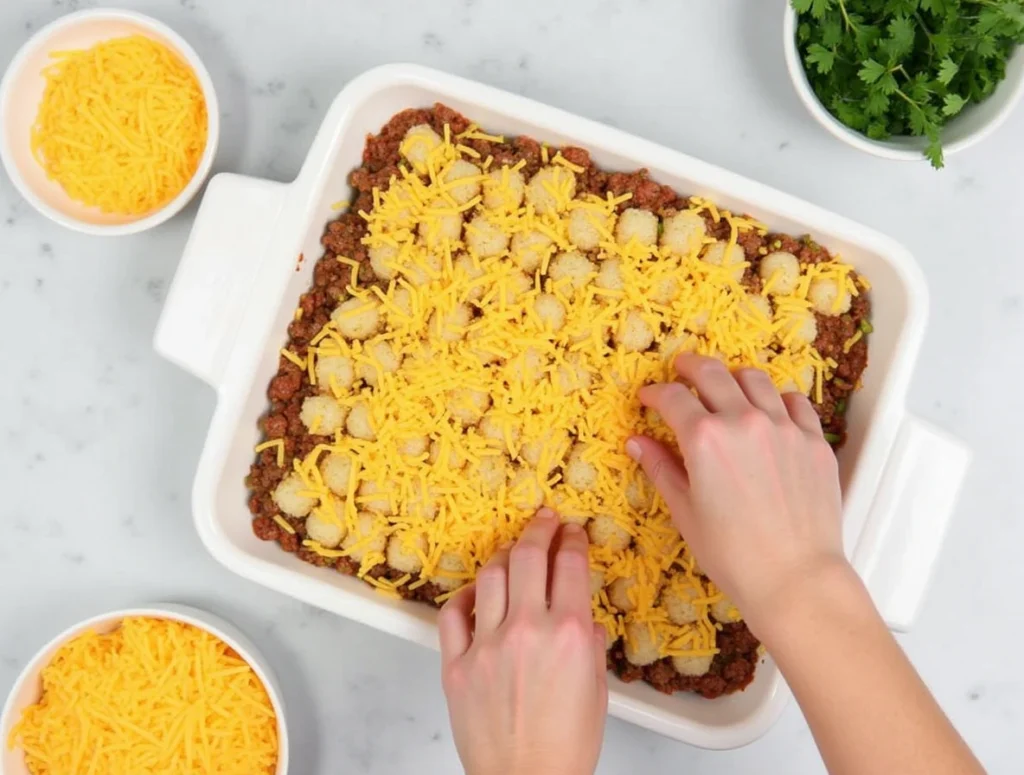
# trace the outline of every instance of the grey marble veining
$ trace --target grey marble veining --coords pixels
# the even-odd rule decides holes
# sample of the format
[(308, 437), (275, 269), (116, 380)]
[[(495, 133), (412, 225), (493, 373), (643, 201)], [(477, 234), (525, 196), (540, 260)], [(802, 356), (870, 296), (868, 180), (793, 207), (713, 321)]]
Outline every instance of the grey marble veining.
[[(298, 0), (291, 5), (260, 0), (126, 0), (123, 4), (169, 22), (195, 46), (212, 73), (221, 102), (223, 131), (216, 167), (286, 181), (295, 175), (331, 99), (348, 79), (374, 64), (411, 60), (475, 78), (608, 123), (780, 187), (885, 231), (912, 248), (931, 283), (932, 317), (910, 396), (911, 409), (969, 441), (977, 456), (918, 626), (901, 641), (941, 703), (993, 773), (1020, 772), (1024, 762), (1018, 738), (1024, 718), (1024, 627), (1020, 456), (1024, 275), (1014, 221), (1024, 212), (1024, 107), (981, 146), (952, 158), (945, 172), (869, 158), (834, 141), (806, 115), (786, 77), (780, 44), (782, 1), (721, 0), (714, 3), (448, 0), (431, 2)], [(260, 643), (285, 683), (295, 774), (452, 772), (457, 769), (434, 654), (271, 593), (232, 576), (206, 555), (190, 523), (190, 482), (214, 398), (210, 390), (155, 356), (149, 342), (195, 209), (144, 235), (113, 239), (90, 238), (61, 230), (34, 213), (0, 175), (0, 531), (0, 691), (6, 693), (23, 663), (59, 628), (104, 609), (161, 599), (199, 604), (232, 620)], [(740, 751), (715, 754), (682, 746), (620, 722), (609, 722), (601, 772), (821, 772), (822, 768), (802, 716), (793, 706), (761, 742)], [(3, 4), (0, 61), (5, 64), (32, 30), (88, 2), (13, 0)]]

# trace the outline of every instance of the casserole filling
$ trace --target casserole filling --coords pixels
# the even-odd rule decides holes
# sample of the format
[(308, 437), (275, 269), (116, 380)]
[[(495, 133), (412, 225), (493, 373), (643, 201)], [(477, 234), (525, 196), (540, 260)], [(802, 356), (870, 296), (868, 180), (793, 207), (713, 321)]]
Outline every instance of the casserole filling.
[(673, 379), (672, 359), (685, 350), (718, 357), (729, 365), (762, 367), (780, 389), (809, 394), (832, 444), (843, 442), (847, 402), (867, 364), (868, 282), (814, 241), (770, 233), (764, 225), (655, 183), (645, 172), (609, 173), (596, 168), (583, 148), (548, 148), (531, 139), (490, 136), (442, 104), (430, 110), (404, 110), (367, 141), (362, 166), (350, 175), (355, 197), (351, 209), (327, 226), (311, 290), (302, 295), (268, 395), (271, 403), (248, 481), (255, 534), (314, 564), (357, 575), (386, 595), (440, 604), (471, 578), (499, 545), (514, 538), (542, 503), (586, 527), (590, 537), (594, 616), (608, 634), (609, 665), (624, 680), (643, 678), (663, 691), (692, 690), (711, 698), (745, 687), (753, 677), (759, 647), (735, 608), (705, 575), (672, 525), (665, 505), (622, 446), (637, 431), (671, 442), (670, 430), (635, 398), (640, 385)]

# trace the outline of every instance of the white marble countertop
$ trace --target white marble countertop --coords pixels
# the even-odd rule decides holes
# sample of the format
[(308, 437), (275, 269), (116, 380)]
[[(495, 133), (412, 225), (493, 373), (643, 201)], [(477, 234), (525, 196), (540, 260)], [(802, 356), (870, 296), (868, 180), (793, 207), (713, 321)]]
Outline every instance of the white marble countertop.
[[(294, 3), (125, 0), (124, 5), (163, 19), (189, 40), (209, 66), (221, 101), (223, 132), (216, 168), (284, 180), (294, 176), (331, 98), (349, 78), (374, 64), (406, 60), (432, 65), (580, 113), (779, 187), (889, 233), (913, 249), (930, 282), (934, 310), (910, 395), (911, 409), (967, 440), (977, 453), (936, 575), (916, 628), (901, 641), (945, 709), (993, 773), (1021, 772), (1024, 762), (1019, 736), (1024, 720), (1024, 632), (1021, 469), (1024, 285), (1018, 224), (1024, 212), (1024, 106), (992, 138), (950, 160), (946, 171), (873, 159), (838, 143), (809, 118), (787, 80), (781, 48), (782, 0), (718, 0), (714, 3), (456, 0), (434, 2), (298, 0)], [(263, 646), (285, 683), (296, 775), (457, 771), (435, 654), (258, 588), (218, 566), (202, 549), (189, 515), (190, 482), (215, 397), (210, 389), (154, 355), (152, 332), (195, 209), (148, 233), (127, 238), (91, 238), (60, 229), (36, 214), (0, 175), (0, 482), (0, 692), (5, 694), (24, 662), (59, 629), (92, 613), (136, 603), (171, 600), (203, 606), (236, 622)], [(741, 751), (711, 754), (611, 720), (600, 772), (803, 773), (823, 770), (799, 710), (793, 706), (763, 740)], [(87, 2), (7, 0), (0, 29), (0, 62), (5, 64), (32, 30)]]

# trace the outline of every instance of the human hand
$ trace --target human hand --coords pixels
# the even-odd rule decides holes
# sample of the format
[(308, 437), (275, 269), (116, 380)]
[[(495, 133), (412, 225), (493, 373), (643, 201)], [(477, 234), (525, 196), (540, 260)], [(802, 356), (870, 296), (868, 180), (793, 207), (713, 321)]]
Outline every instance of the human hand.
[(586, 532), (576, 524), (561, 525), (552, 510), (541, 509), (512, 549), (500, 549), (478, 573), (474, 585), (465, 588), (450, 599), (439, 614), (443, 677), (456, 747), (468, 775), (589, 775), (594, 771), (601, 746), (607, 707), (605, 636), (603, 629), (592, 621)]
[[(806, 397), (792, 392), (781, 396), (765, 373), (747, 368), (733, 374), (717, 359), (681, 354), (675, 367), (685, 384), (675, 383), (644, 386), (638, 394), (642, 403), (658, 412), (676, 436), (679, 455), (653, 439), (637, 435), (627, 442), (627, 452), (639, 462), (668, 505), (674, 522), (692, 549), (703, 570), (733, 601), (755, 633), (761, 635), (761, 623), (772, 620), (772, 606), (783, 605), (800, 584), (816, 578), (819, 571), (847, 565), (842, 549), (840, 492), (835, 454), (825, 440), (817, 414)], [(699, 398), (687, 386), (696, 388)]]

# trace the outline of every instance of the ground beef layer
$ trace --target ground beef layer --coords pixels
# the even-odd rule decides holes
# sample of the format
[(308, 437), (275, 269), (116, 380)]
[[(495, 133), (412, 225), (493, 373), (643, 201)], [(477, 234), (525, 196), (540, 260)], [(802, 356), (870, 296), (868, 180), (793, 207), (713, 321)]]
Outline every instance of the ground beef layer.
[[(397, 114), (375, 135), (368, 135), (361, 166), (349, 176), (354, 196), (348, 210), (329, 223), (321, 240), (325, 252), (314, 267), (313, 286), (298, 299), (303, 317), (290, 323), (288, 348), (305, 358), (309, 342), (329, 320), (331, 312), (346, 295), (352, 267), (336, 260), (338, 255), (368, 264), (367, 250), (361, 241), (367, 230), (357, 211), (372, 209), (372, 188), (386, 190), (392, 175), (399, 175), (399, 146), (408, 128), (425, 123), (442, 135), (446, 123), (456, 135), (469, 127), (469, 119), (439, 103), (430, 109), (408, 109)], [(667, 658), (641, 669), (625, 661), (620, 642), (609, 651), (608, 667), (625, 681), (644, 680), (663, 692), (692, 691), (710, 699), (745, 688), (752, 680), (758, 660), (759, 643), (743, 622), (722, 625), (717, 644), (720, 651), (706, 675), (694, 678), (678, 675)], [(845, 440), (847, 403), (867, 364), (867, 343), (864, 337), (844, 353), (843, 346), (870, 315), (869, 301), (863, 294), (854, 298), (849, 313), (835, 318), (817, 314), (818, 334), (814, 344), (823, 357), (832, 357), (838, 364), (834, 377), (823, 385), (823, 403), (815, 405), (826, 431), (836, 447)], [(289, 469), (278, 468), (275, 448), (259, 452), (246, 481), (254, 533), (262, 540), (275, 541), (304, 562), (354, 575), (358, 565), (347, 558), (326, 558), (303, 547), (305, 520), (284, 517), (295, 533), (288, 533), (272, 518), (280, 513), (270, 495)], [(304, 371), (283, 356), (268, 389), (270, 407), (260, 423), (267, 439), (283, 439), (285, 458), (304, 457), (318, 444), (330, 442), (328, 437), (308, 434), (298, 415), (304, 398), (316, 394)], [(628, 207), (646, 209), (661, 216), (690, 206), (689, 198), (651, 179), (645, 169), (632, 172), (606, 172), (593, 165), (587, 150), (570, 146), (559, 149), (566, 159), (586, 170), (577, 176), (578, 191), (600, 195), (632, 193)], [(808, 237), (798, 239), (788, 235), (743, 232), (738, 240), (750, 265), (742, 281), (753, 291), (761, 289), (757, 270), (764, 250), (787, 250), (807, 264), (830, 260), (829, 251)], [(469, 138), (461, 141), (484, 157), (493, 156), (495, 167), (524, 161), (523, 175), (529, 179), (542, 165), (541, 143), (527, 137), (518, 137), (501, 144)], [(405, 586), (397, 589), (405, 598), (431, 604), (444, 591), (430, 582), (411, 591)], [(722, 240), (729, 237), (729, 224), (704, 213), (708, 234)], [(401, 574), (381, 564), (367, 574), (373, 577), (398, 578)], [(373, 273), (368, 268), (359, 275), (364, 287)]]

